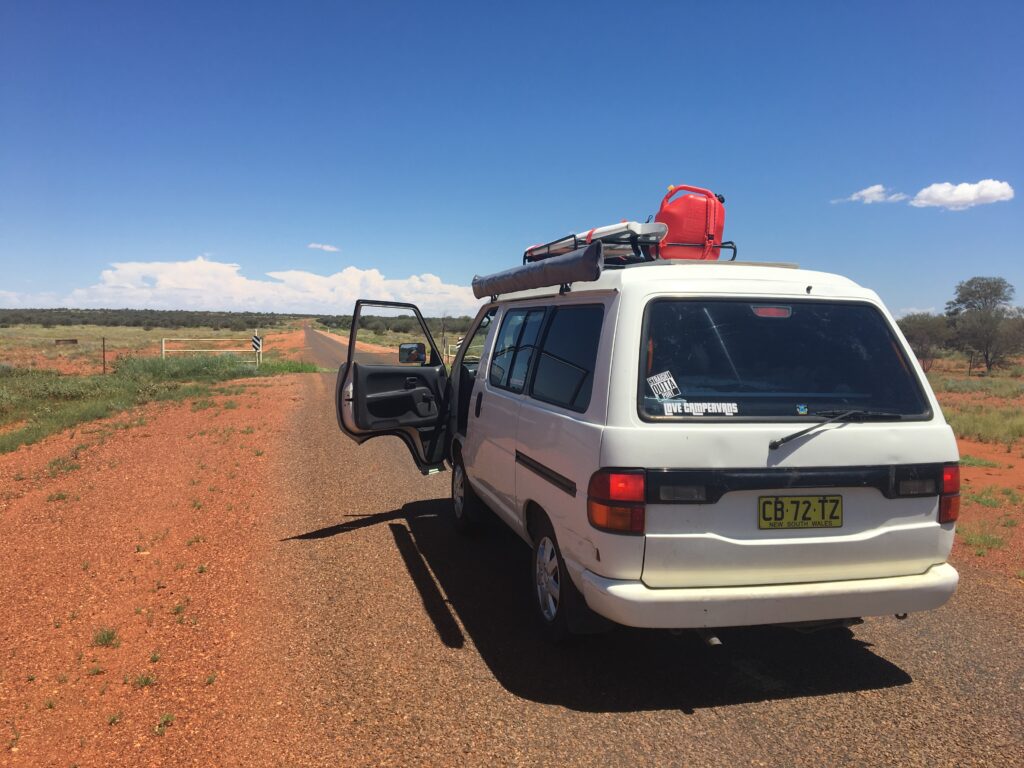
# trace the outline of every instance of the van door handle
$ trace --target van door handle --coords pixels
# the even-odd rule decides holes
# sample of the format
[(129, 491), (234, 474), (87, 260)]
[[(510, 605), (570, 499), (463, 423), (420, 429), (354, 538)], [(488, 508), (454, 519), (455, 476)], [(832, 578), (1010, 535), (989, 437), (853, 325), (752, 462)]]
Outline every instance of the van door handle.
[(475, 417), (479, 417), (481, 412), (482, 398), (482, 392), (477, 394), (475, 406)]

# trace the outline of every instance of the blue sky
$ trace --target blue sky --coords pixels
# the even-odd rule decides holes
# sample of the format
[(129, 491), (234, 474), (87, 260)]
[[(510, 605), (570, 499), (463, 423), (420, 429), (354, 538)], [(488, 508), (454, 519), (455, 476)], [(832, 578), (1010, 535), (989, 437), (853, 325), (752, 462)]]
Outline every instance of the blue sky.
[[(933, 184), (997, 180), (1024, 191), (1024, 45), (1024, 3), (509, 3), (60, 3), (7, 1), (0, 5), (0, 306), (43, 304), (193, 306), (347, 312), (359, 292), (397, 295), (456, 312), (472, 275), (512, 267), (528, 244), (655, 211), (668, 183), (704, 185), (727, 196), (726, 237), (738, 241), (743, 259), (795, 261), (806, 267), (841, 272), (877, 290), (893, 310), (943, 307), (956, 282), (978, 274), (1005, 276), (1024, 295), (1024, 223), (1020, 197), (958, 210), (910, 205), (917, 193)], [(834, 202), (877, 184), (909, 198), (888, 203)]]

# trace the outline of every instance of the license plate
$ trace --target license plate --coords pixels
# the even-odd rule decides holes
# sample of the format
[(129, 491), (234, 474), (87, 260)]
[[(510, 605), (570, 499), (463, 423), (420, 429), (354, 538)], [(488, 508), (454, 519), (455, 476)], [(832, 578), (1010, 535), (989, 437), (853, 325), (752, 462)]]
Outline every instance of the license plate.
[(766, 529), (838, 528), (842, 526), (843, 515), (842, 497), (838, 495), (818, 495), (814, 496), (760, 496), (758, 502), (758, 529)]

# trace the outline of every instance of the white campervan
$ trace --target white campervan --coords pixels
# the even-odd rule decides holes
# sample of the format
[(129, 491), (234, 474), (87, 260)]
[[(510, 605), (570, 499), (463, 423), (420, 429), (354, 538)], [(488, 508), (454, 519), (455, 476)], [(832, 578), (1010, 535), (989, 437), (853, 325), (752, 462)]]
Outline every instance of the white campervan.
[(337, 399), (339, 427), (358, 442), (384, 434), (401, 438), (424, 473), (452, 467), (453, 521), (468, 530), (486, 507), (534, 548), (530, 588), (542, 626), (554, 639), (594, 625), (595, 615), (629, 626), (702, 629), (759, 624), (849, 624), (866, 615), (904, 615), (942, 606), (956, 590), (958, 574), (947, 562), (960, 503), (957, 443), (912, 352), (878, 295), (843, 277), (777, 264), (652, 260), (636, 244), (646, 225), (631, 225), (635, 259), (608, 256), (621, 239), (596, 240), (562, 255), (474, 282), (478, 295), (488, 298), (448, 370), (421, 317), (422, 344), (403, 344), (397, 360), (361, 340), (361, 318), (412, 306), (360, 300), (353, 317), (348, 360), (339, 373)]

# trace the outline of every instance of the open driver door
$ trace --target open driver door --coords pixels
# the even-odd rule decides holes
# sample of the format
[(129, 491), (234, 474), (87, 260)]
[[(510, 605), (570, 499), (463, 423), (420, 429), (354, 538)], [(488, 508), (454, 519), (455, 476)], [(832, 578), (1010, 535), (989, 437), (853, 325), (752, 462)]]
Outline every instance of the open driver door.
[(357, 443), (385, 435), (399, 437), (407, 446), (418, 469), (426, 475), (443, 470), (447, 446), (450, 405), (448, 374), (438, 349), (418, 308), (409, 303), (360, 300), (355, 304), (346, 360), (339, 369), (335, 395), (338, 423), (342, 431)]

